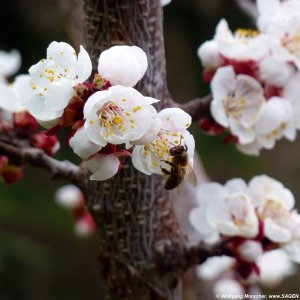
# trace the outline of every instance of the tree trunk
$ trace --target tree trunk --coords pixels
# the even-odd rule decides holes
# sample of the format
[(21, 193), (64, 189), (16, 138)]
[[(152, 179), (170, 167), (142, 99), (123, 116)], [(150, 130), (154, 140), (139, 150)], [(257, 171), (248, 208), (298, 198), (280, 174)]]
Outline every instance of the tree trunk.
[[(163, 250), (165, 245), (182, 248), (184, 242), (184, 238), (179, 228), (178, 222), (173, 211), (169, 195), (164, 188), (162, 178), (158, 176), (147, 176), (134, 169), (130, 160), (124, 158), (122, 170), (111, 180), (104, 182), (88, 182), (86, 192), (87, 206), (96, 221), (100, 244), (100, 262), (102, 266), (102, 274), (109, 291), (110, 298), (121, 299), (137, 299), (141, 300), (156, 299), (180, 299), (179, 279), (177, 274), (162, 276), (155, 266), (153, 260), (155, 252)], [(136, 88), (143, 94), (162, 100), (159, 105), (159, 109), (166, 107), (168, 94), (166, 83), (166, 77), (162, 17), (162, 8), (159, 0), (84, 0), (85, 22), (85, 45), (92, 58), (94, 69), (97, 69), (97, 62), (100, 52), (114, 45), (126, 44), (139, 46), (146, 52), (149, 64), (148, 71)]]

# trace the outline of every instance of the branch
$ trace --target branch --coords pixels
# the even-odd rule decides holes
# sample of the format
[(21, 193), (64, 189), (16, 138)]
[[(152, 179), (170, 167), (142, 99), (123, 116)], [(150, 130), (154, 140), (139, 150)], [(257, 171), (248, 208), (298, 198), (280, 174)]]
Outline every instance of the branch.
[(68, 161), (59, 161), (45, 154), (43, 150), (31, 147), (21, 147), (9, 144), (3, 141), (0, 141), (0, 154), (4, 155), (10, 158), (14, 162), (18, 164), (24, 164), (28, 163), (35, 166), (41, 167), (49, 171), (53, 178), (57, 178), (69, 180), (80, 187), (82, 187), (83, 183), (83, 173), (80, 168)]
[(165, 273), (182, 271), (186, 271), (191, 268), (201, 264), (205, 262), (209, 258), (215, 256), (221, 256), (223, 255), (232, 256), (230, 249), (225, 245), (227, 245), (226, 241), (211, 248), (205, 248), (202, 242), (197, 245), (187, 248), (179, 248), (175, 245), (166, 240), (161, 240), (156, 245), (156, 254), (155, 259), (157, 267), (158, 266), (161, 273)]
[(235, 0), (235, 1), (241, 10), (247, 15), (253, 19), (257, 19), (258, 15), (258, 11), (256, 6), (255, 3), (250, 0)]
[(210, 115), (210, 105), (212, 100), (212, 96), (210, 94), (202, 98), (196, 98), (189, 101), (185, 103), (178, 103), (172, 100), (169, 100), (169, 102), (170, 106), (177, 107), (182, 109), (186, 112), (191, 115), (193, 121), (197, 121), (203, 118), (211, 116)]

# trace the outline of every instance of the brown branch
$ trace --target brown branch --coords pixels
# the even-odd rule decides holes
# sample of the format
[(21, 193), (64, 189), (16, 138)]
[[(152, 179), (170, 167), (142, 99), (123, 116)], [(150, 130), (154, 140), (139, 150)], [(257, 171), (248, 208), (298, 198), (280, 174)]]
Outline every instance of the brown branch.
[(0, 141), (0, 154), (4, 155), (10, 158), (14, 163), (22, 165), (28, 163), (34, 166), (41, 167), (51, 172), (52, 178), (57, 178), (64, 179), (68, 180), (82, 188), (83, 184), (83, 173), (80, 168), (68, 161), (59, 161), (47, 155), (43, 150), (31, 147), (21, 147), (14, 145), (9, 144), (4, 141)]
[(226, 242), (219, 244), (217, 244), (211, 248), (207, 248), (202, 242), (194, 246), (187, 248), (179, 248), (172, 244), (168, 241), (159, 241), (156, 247), (155, 261), (161, 273), (177, 272), (182, 271), (186, 271), (193, 267), (194, 267), (203, 263), (209, 258), (215, 256), (221, 256), (223, 255), (232, 256), (232, 253), (228, 247)]
[(193, 121), (197, 121), (203, 118), (211, 116), (210, 115), (210, 105), (212, 100), (212, 96), (210, 94), (202, 98), (196, 98), (189, 101), (185, 103), (178, 103), (173, 100), (169, 100), (169, 102), (170, 106), (177, 107), (183, 109), (183, 110), (191, 115)]

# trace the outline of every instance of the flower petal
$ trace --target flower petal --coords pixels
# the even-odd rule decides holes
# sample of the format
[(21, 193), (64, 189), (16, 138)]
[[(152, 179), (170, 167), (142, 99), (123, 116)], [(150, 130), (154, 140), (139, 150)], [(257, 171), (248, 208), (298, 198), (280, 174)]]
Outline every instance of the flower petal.
[(86, 50), (85, 50), (83, 46), (80, 46), (80, 51), (78, 55), (78, 57), (76, 69), (76, 73), (77, 77), (76, 82), (81, 83), (87, 80), (91, 74), (92, 70), (92, 63), (90, 58)]
[(179, 108), (167, 108), (162, 110), (158, 113), (158, 115), (162, 122), (162, 128), (166, 130), (172, 131), (176, 131), (188, 128), (191, 124), (192, 120), (190, 115)]
[(68, 104), (71, 99), (75, 94), (72, 81), (64, 78), (63, 77), (60, 81), (56, 81), (52, 83), (48, 86), (47, 91), (44, 97), (45, 104), (48, 109), (49, 110), (54, 111), (63, 110)]
[(64, 42), (58, 42), (54, 41), (48, 46), (47, 51), (47, 59), (49, 59), (55, 61), (60, 66), (65, 69), (67, 69), (69, 78), (71, 77), (71, 78), (75, 77), (76, 71), (76, 62), (77, 60), (76, 53), (73, 47), (72, 47), (68, 44)]
[(42, 97), (38, 95), (33, 95), (33, 96), (26, 100), (25, 105), (26, 107), (33, 116), (37, 119), (43, 121), (52, 121), (62, 116), (63, 112), (63, 110), (55, 111), (49, 111)]
[(24, 109), (17, 97), (12, 87), (7, 85), (6, 83), (0, 82), (0, 108), (6, 110), (6, 111), (15, 112)]
[(108, 155), (98, 154), (91, 159), (85, 162), (85, 164), (87, 167), (92, 173), (90, 180), (103, 181), (108, 179), (114, 176), (118, 171), (120, 163), (119, 159), (113, 154)]
[(1, 77), (8, 77), (12, 75), (18, 71), (21, 65), (21, 56), (18, 50), (11, 50), (10, 52), (0, 51), (0, 80), (6, 79)]
[(74, 136), (69, 140), (70, 145), (75, 153), (79, 156), (84, 159), (87, 158), (93, 154), (97, 153), (102, 147), (91, 142), (88, 137), (83, 126), (76, 131), (76, 132)]
[(280, 226), (271, 219), (269, 218), (264, 221), (264, 233), (267, 238), (276, 243), (280, 243), (289, 242), (291, 239), (291, 232), (286, 228)]

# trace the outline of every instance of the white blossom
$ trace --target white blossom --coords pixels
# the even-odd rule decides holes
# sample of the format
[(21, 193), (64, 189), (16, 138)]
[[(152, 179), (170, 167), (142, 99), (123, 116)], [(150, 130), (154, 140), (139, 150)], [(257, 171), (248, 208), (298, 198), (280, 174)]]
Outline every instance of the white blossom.
[(52, 121), (61, 117), (65, 109), (72, 97), (76, 94), (73, 88), (76, 84), (84, 82), (90, 76), (92, 69), (91, 61), (85, 49), (80, 45), (80, 51), (77, 57), (74, 49), (69, 44), (62, 42), (52, 42), (47, 49), (47, 58), (42, 60), (30, 68), (29, 72), (31, 79), (32, 94), (27, 101), (27, 106), (31, 114), (39, 120), (44, 121)]
[(254, 126), (260, 116), (262, 109), (265, 104), (264, 92), (262, 86), (252, 77), (245, 75), (236, 75), (232, 67), (228, 66), (229, 67), (223, 67), (218, 69), (211, 83), (211, 87), (213, 95), (213, 100), (211, 104), (211, 112), (216, 122), (226, 128), (229, 128), (232, 133), (238, 137), (240, 145), (248, 144), (254, 141), (255, 135)]
[[(227, 236), (237, 236), (249, 238), (253, 238), (257, 236), (258, 232), (258, 220), (263, 221), (264, 236), (273, 242), (282, 244), (283, 246), (292, 241), (292, 236), (294, 240), (300, 239), (300, 219), (293, 209), (295, 201), (293, 194), (278, 181), (265, 175), (253, 177), (248, 186), (242, 179), (233, 179), (229, 181), (223, 186), (217, 183), (204, 183), (198, 188), (197, 195), (199, 206), (191, 211), (190, 216), (190, 222), (203, 238), (204, 242), (209, 243), (212, 238), (217, 242), (220, 234)], [(247, 261), (251, 261), (262, 252), (261, 248), (256, 242), (252, 241), (240, 246), (239, 251), (240, 255)]]
[(279, 60), (291, 63), (292, 61), (299, 69), (300, 63), (300, 36), (299, 32), (300, 28), (300, 5), (299, 1), (295, 0), (284, 1), (280, 2), (279, 0), (260, 0), (257, 2), (259, 14), (258, 25), (261, 30), (274, 39), (278, 43), (272, 43), (271, 49), (273, 53)]
[(197, 53), (199, 57), (204, 68), (211, 70), (217, 69), (219, 67), (223, 64), (224, 60), (221, 55), (219, 51), (217, 42), (214, 40), (210, 40), (212, 41), (207, 41), (202, 44), (198, 49)]
[(254, 206), (255, 206), (260, 219), (264, 221), (264, 235), (272, 241), (275, 242), (287, 242), (291, 240), (291, 230), (290, 228), (292, 215), (291, 212), (294, 206), (294, 202), (295, 202), (293, 194), (278, 181), (265, 175), (255, 176), (249, 183), (249, 192)]
[(214, 256), (209, 258), (202, 264), (196, 268), (196, 272), (197, 276), (201, 279), (208, 280), (214, 280), (221, 276), (227, 271), (231, 269), (234, 265), (236, 261), (233, 257), (231, 257), (223, 255), (224, 256)]
[(10, 52), (2, 51), (0, 51), (0, 82), (6, 82), (6, 78), (12, 75), (18, 71), (20, 67), (21, 63), (21, 57), (19, 51), (15, 50), (11, 50)]
[(21, 75), (17, 76), (12, 84), (8, 84), (4, 82), (0, 82), (0, 108), (6, 111), (11, 112), (17, 112), (26, 110), (24, 104), (26, 95), (23, 95), (26, 89), (26, 85), (28, 90), (30, 86), (30, 83), (29, 85), (30, 79), (28, 75)]
[(268, 38), (265, 34), (260, 34), (254, 30), (240, 29), (236, 30), (234, 34), (229, 30), (228, 24), (226, 20), (222, 19), (217, 26), (216, 31), (214, 38), (218, 46), (218, 50), (224, 57), (238, 61), (258, 61), (264, 57), (268, 52), (269, 49), (268, 44)]
[(102, 52), (99, 58), (98, 70), (99, 74), (107, 80), (109, 80), (112, 85), (121, 85), (131, 87), (135, 86), (139, 80), (143, 77), (147, 69), (148, 65), (146, 53), (140, 48), (136, 46), (130, 46), (125, 45), (121, 46), (114, 46)]
[(260, 274), (258, 278), (259, 283), (264, 286), (270, 288), (274, 288), (282, 282), (285, 277), (293, 275), (295, 271), (294, 266), (290, 260), (288, 256), (284, 251), (280, 249), (276, 249), (265, 253), (257, 259), (257, 264), (260, 270)]
[(152, 119), (157, 113), (153, 106), (150, 104), (159, 101), (151, 98), (145, 97), (131, 87), (117, 86), (113, 86), (107, 90), (94, 93), (87, 101), (84, 108), (84, 117), (86, 120), (84, 127), (86, 131), (87, 135), (91, 142), (103, 147), (108, 143), (117, 144), (121, 144), (136, 140), (142, 137), (149, 128)]
[[(170, 149), (179, 145), (185, 145), (187, 148), (187, 153), (190, 164), (192, 165), (195, 146), (195, 142), (193, 137), (186, 129), (191, 125), (191, 116), (178, 108), (168, 108), (159, 112), (158, 116), (160, 120), (161, 128), (155, 128), (159, 131), (153, 136), (153, 128), (150, 129), (142, 139), (146, 141), (147, 134), (154, 138), (151, 142), (145, 145), (136, 145), (132, 152), (132, 161), (135, 168), (144, 173), (149, 175), (153, 173), (163, 175), (162, 168), (169, 170), (171, 166), (165, 161), (172, 162), (172, 156), (170, 153)], [(135, 140), (134, 144), (138, 144)]]
[(291, 141), (294, 141), (296, 137), (296, 127), (293, 121), (293, 110), (292, 106), (289, 101), (283, 98), (277, 97), (271, 97), (266, 103), (261, 111), (260, 115), (254, 126), (255, 138), (252, 142), (244, 145), (240, 144), (236, 146), (240, 151), (246, 154), (254, 155), (258, 155), (260, 150), (263, 148), (268, 149), (272, 149), (277, 141), (284, 137)]
[[(204, 241), (208, 234), (212, 234), (216, 237), (218, 233), (227, 236), (238, 236), (252, 238), (258, 234), (258, 219), (256, 215), (254, 206), (252, 204), (251, 199), (247, 193), (247, 187), (244, 181), (240, 179), (234, 179), (227, 182), (225, 186), (215, 183), (205, 183), (200, 185), (197, 192), (197, 196), (199, 200), (199, 207), (192, 210), (190, 214), (190, 222), (200, 234), (204, 236)], [(204, 213), (207, 218), (202, 218)], [(203, 206), (201, 207), (202, 202), (205, 201)]]
[(293, 73), (293, 68), (291, 65), (281, 61), (273, 56), (268, 56), (262, 60), (259, 65), (259, 75), (262, 80), (268, 84), (277, 87), (284, 87), (284, 86), (291, 77)]
[(289, 227), (291, 228), (292, 240), (285, 244), (283, 244), (284, 251), (285, 250), (289, 257), (293, 262), (300, 263), (300, 215), (294, 211), (293, 212), (290, 218), (290, 222)]
[(245, 292), (243, 286), (236, 280), (228, 278), (224, 278), (217, 281), (214, 285), (213, 289), (215, 294), (218, 294), (224, 296), (223, 299), (232, 299), (232, 297), (236, 296), (236, 298), (238, 298), (244, 295)]
[(54, 197), (56, 202), (61, 206), (67, 209), (71, 210), (75, 209), (80, 206), (83, 200), (83, 195), (81, 191), (74, 185), (66, 185), (64, 186), (59, 188), (55, 193)]

